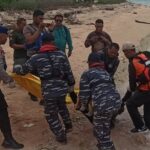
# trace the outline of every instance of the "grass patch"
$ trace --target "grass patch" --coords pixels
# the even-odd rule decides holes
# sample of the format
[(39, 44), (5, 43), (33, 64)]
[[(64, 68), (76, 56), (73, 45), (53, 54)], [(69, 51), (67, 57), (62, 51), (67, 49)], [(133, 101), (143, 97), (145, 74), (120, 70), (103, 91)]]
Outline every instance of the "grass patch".
[(98, 0), (98, 3), (105, 4), (115, 4), (119, 3), (126, 2), (126, 0)]
[[(36, 8), (43, 8), (41, 9), (47, 8), (51, 8), (49, 9), (56, 7), (54, 8), (61, 6), (74, 6), (75, 2), (76, 4), (80, 5), (84, 5), (84, 3), (86, 2), (81, 1), (77, 3), (76, 2), (76, 0), (0, 0), (0, 9), (2, 10), (9, 9), (14, 10), (12, 9), (21, 10), (23, 9), (28, 10), (34, 10)], [(124, 2), (127, 0), (98, 0), (95, 2), (99, 3), (104, 4), (111, 4)], [(91, 4), (91, 0), (89, 0), (89, 1), (85, 3), (89, 3), (88, 2)]]

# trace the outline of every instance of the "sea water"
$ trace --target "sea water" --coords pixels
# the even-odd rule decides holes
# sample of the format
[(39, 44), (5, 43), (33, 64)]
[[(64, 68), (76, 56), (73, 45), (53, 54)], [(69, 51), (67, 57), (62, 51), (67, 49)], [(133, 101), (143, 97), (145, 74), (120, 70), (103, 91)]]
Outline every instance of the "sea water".
[(150, 5), (150, 0), (128, 0), (129, 2), (141, 4), (148, 5)]

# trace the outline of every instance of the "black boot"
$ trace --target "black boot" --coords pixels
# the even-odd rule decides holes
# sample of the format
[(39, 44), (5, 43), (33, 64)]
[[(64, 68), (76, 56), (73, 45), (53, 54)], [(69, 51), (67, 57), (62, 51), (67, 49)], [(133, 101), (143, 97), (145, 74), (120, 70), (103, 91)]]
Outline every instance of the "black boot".
[(44, 99), (41, 99), (39, 103), (39, 105), (44, 106)]
[(76, 104), (77, 102), (77, 94), (73, 91), (74, 92), (70, 92), (69, 94), (71, 98), (73, 103)]
[(69, 124), (65, 124), (65, 132), (67, 133), (71, 132), (73, 127), (72, 124), (73, 123), (67, 123)]
[(63, 136), (58, 136), (56, 137), (56, 141), (62, 144), (67, 144), (67, 139), (66, 135), (61, 135)]
[(31, 100), (36, 102), (37, 100), (38, 102), (38, 98), (33, 95), (30, 93), (28, 93), (30, 97)]
[(17, 142), (15, 140), (13, 137), (9, 137), (11, 138), (4, 139), (3, 143), (2, 144), (3, 147), (6, 148), (19, 149), (23, 148), (24, 146), (24, 145)]
[(2, 146), (6, 148), (19, 149), (23, 148), (25, 146), (22, 144), (20, 144), (16, 142), (12, 135), (11, 129), (10, 122), (7, 110), (7, 108), (0, 111), (0, 128), (4, 136), (4, 140), (2, 144)]

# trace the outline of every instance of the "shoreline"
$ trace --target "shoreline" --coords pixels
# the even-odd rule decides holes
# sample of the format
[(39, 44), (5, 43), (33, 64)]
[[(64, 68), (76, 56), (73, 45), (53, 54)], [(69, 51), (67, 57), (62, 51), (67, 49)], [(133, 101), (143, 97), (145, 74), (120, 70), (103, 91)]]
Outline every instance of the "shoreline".
[(140, 2), (135, 1), (137, 2), (133, 2), (136, 0), (127, 0), (127, 2), (135, 4), (141, 4), (146, 6), (150, 6), (150, 3), (142, 1)]

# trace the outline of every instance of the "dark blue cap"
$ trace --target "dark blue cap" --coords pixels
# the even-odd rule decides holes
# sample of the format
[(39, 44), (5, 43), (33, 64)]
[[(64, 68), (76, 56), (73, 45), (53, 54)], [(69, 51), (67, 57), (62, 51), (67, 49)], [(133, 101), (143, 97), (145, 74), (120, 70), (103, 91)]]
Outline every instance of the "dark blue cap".
[(42, 36), (42, 40), (43, 44), (45, 42), (50, 42), (54, 41), (54, 37), (52, 33), (48, 32), (44, 32)]
[(0, 33), (8, 34), (8, 29), (6, 27), (2, 26), (0, 26)]
[(93, 52), (89, 54), (88, 58), (88, 62), (93, 63), (100, 62), (104, 62), (104, 57), (103, 52)]

